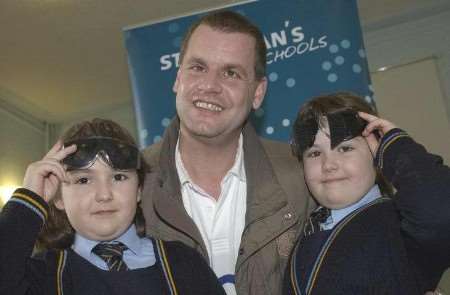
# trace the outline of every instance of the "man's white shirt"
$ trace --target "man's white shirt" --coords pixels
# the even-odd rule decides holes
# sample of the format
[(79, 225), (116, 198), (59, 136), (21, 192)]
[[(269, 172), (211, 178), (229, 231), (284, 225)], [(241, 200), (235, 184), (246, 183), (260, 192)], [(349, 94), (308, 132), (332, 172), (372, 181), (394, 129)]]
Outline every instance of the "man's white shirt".
[(244, 165), (243, 142), (243, 137), (241, 133), (239, 141), (234, 164), (221, 181), (221, 192), (217, 201), (191, 180), (188, 173), (184, 167), (179, 150), (179, 141), (177, 142), (175, 158), (177, 171), (180, 181), (183, 204), (188, 214), (197, 226), (200, 232), (207, 249), (210, 261), (210, 265), (219, 279), (228, 295), (235, 295), (236, 291), (234, 283), (235, 267), (237, 259), (242, 235), (245, 225), (246, 201), (247, 190), (245, 169)]

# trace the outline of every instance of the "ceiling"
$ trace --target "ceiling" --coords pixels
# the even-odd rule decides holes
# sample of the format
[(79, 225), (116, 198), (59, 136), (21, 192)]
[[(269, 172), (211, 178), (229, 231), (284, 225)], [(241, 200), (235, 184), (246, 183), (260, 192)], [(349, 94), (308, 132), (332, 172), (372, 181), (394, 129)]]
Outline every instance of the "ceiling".
[[(0, 101), (31, 115), (38, 119), (53, 123), (58, 123), (88, 115), (98, 111), (116, 108), (125, 104), (130, 104), (132, 99), (122, 35), (122, 29), (127, 26), (148, 22), (233, 3), (241, 1), (221, 0), (137, 0), (130, 1), (112, 0), (1, 0), (0, 7)], [(357, 0), (359, 7), (361, 20), (364, 30), (370, 30), (438, 12), (444, 9), (450, 9), (450, 0)]]

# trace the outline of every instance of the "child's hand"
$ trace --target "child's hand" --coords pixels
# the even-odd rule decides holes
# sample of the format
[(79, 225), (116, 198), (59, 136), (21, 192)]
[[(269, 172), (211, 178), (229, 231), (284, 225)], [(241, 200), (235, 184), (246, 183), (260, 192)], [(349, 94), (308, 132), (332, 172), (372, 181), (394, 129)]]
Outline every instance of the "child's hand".
[(49, 202), (55, 195), (60, 183), (67, 181), (65, 170), (61, 162), (66, 156), (76, 151), (76, 146), (72, 145), (63, 149), (63, 145), (61, 141), (58, 141), (43, 158), (42, 160), (33, 163), (28, 166), (23, 181), (23, 187), (32, 191), (41, 196), (45, 201)]
[[(393, 129), (397, 127), (391, 122), (384, 119), (379, 118), (373, 115), (363, 112), (358, 112), (358, 115), (363, 119), (368, 122), (368, 123), (362, 134), (366, 139), (371, 150), (374, 155), (378, 148), (380, 139), (388, 132)], [(379, 134), (379, 138), (376, 137), (375, 134)]]

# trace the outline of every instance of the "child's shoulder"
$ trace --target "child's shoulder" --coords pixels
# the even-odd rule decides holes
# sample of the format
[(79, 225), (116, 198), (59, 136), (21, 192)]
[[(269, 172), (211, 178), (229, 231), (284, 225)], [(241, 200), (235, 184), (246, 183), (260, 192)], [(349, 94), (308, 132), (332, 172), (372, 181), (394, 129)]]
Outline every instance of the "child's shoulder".
[(363, 209), (354, 216), (352, 221), (348, 223), (356, 227), (360, 227), (366, 230), (379, 231), (383, 231), (387, 229), (392, 229), (392, 225), (399, 224), (399, 214), (396, 209), (393, 201), (389, 198), (383, 198), (383, 200), (380, 200)]
[(198, 252), (193, 248), (179, 241), (168, 241), (157, 239), (152, 239), (157, 248), (164, 250), (173, 255), (198, 255)]

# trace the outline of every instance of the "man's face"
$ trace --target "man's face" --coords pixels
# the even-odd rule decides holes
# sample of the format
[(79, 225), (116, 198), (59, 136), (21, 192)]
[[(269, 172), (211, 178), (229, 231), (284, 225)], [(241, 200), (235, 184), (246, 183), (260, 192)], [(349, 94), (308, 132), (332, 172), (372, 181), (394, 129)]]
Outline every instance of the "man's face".
[(192, 34), (175, 82), (173, 89), (176, 94), (176, 104), (177, 112), (180, 118), (182, 134), (208, 139), (233, 137), (238, 135), (252, 108), (257, 109), (263, 101), (267, 83), (266, 79), (255, 80), (255, 38), (242, 33), (228, 33), (216, 31), (205, 25), (200, 25)]

